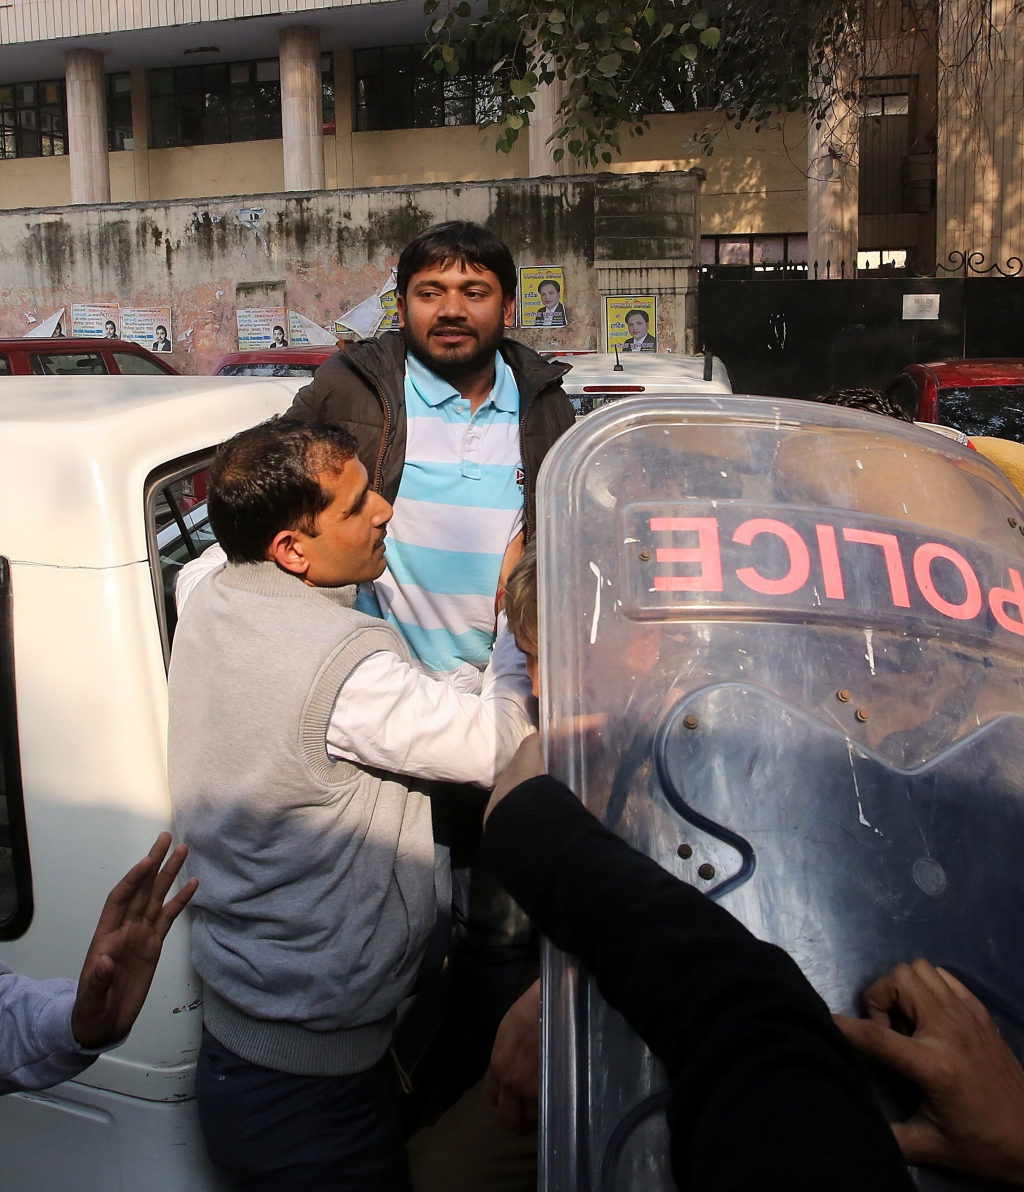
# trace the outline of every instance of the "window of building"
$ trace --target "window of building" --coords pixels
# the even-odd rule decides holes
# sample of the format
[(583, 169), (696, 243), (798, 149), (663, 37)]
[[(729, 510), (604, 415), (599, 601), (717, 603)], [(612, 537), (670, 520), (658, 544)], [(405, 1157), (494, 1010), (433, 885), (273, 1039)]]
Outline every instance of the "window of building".
[(210, 525), (206, 498), (208, 469), (215, 450), (212, 446), (207, 450), (173, 462), (151, 473), (147, 481), (145, 499), (150, 564), (158, 618), (164, 650), (165, 664), (169, 663), (171, 645), (177, 618), (174, 596), (174, 581), (181, 568), (217, 541)]
[(0, 87), (0, 158), (16, 158), (65, 155), (66, 151), (66, 119), (65, 88), (63, 79), (40, 82), (20, 83)]
[(108, 148), (112, 151), (126, 150), (134, 148), (130, 72), (106, 75), (107, 89), (106, 99), (108, 131)]
[(912, 75), (862, 79), (862, 113), (859, 130), (859, 211), (861, 215), (891, 215), (903, 213), (907, 208), (904, 201), (906, 163), (911, 144), (911, 101), (915, 91), (915, 79)]
[(13, 600), (9, 560), (0, 557), (0, 939), (13, 939), (23, 934), (31, 921), (32, 913), (31, 871), (23, 800), (14, 673)]
[(477, 62), (473, 55), (456, 77), (436, 72), (422, 45), (407, 45), (355, 51), (356, 125), (357, 131), (466, 125), (479, 123), (498, 114), (500, 105), (489, 63)]
[[(275, 59), (150, 70), (151, 148), (163, 148), (281, 138), (280, 61)], [(321, 57), (325, 133), (334, 134), (335, 116), (333, 54)]]
[(762, 273), (786, 271), (807, 271), (807, 235), (798, 234), (748, 235), (714, 235), (701, 237), (701, 272), (727, 276), (752, 277)]

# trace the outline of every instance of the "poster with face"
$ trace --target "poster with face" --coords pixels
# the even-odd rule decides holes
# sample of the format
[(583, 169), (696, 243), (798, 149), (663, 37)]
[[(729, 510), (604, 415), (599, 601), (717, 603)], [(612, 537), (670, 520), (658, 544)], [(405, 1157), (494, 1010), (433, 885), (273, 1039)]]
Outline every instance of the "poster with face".
[(519, 267), (519, 326), (524, 327), (563, 327), (568, 325), (568, 317), (565, 305), (565, 287), (563, 266), (541, 266), (537, 267)]
[(288, 347), (288, 328), (289, 324), (286, 308), (236, 308), (236, 317), (239, 351), (245, 351), (283, 347)]
[(630, 295), (626, 296), (610, 296), (605, 299), (606, 350), (611, 353), (617, 346), (620, 352), (657, 352), (657, 297), (653, 295), (643, 296)]
[(118, 304), (72, 304), (72, 329), (71, 333), (72, 337), (119, 339), (120, 313)]
[(145, 347), (154, 352), (169, 353), (173, 351), (173, 343), (170, 308), (121, 308), (121, 338)]

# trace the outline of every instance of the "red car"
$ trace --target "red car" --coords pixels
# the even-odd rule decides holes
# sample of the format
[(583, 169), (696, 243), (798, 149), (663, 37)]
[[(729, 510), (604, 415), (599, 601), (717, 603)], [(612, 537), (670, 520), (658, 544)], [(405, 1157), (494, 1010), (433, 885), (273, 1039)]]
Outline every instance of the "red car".
[(938, 423), (961, 431), (970, 436), (990, 436), (1024, 442), (1024, 359), (971, 359), (908, 365), (890, 385), (887, 392), (920, 422)]
[(171, 365), (140, 345), (119, 339), (59, 338), (27, 338), (0, 340), (0, 377), (15, 375), (76, 376), (102, 375), (179, 375)]
[(299, 377), (312, 377), (319, 365), (339, 350), (337, 346), (296, 346), (229, 353), (220, 360), (213, 375), (224, 376)]

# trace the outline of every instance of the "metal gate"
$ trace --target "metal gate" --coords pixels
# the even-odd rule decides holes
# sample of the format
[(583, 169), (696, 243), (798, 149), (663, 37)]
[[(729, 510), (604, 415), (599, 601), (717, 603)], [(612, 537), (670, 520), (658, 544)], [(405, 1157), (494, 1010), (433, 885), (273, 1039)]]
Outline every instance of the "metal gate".
[[(701, 277), (698, 316), (700, 341), (727, 365), (735, 392), (802, 398), (841, 387), (885, 388), (905, 365), (963, 357), (994, 356), (1024, 357), (1024, 278), (984, 277), (885, 278), (809, 281), (776, 276), (747, 280)], [(917, 318), (929, 304), (903, 302), (906, 295), (937, 295), (937, 317)]]

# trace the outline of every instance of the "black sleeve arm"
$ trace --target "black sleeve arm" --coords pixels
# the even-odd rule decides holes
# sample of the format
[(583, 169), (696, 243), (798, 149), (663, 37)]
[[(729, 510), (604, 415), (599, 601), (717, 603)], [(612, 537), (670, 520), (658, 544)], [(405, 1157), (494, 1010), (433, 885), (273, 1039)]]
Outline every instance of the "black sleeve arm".
[(856, 1059), (823, 1003), (786, 952), (756, 939), (730, 914), (604, 829), (564, 785), (546, 775), (519, 785), (493, 810), (485, 830), (483, 860), (551, 942), (580, 958), (609, 1004), (622, 1013), (665, 1067), (673, 1090), (669, 1113), (674, 1177), (680, 1189), (714, 1187), (716, 1192), (843, 1189), (877, 1192), (912, 1188), (900, 1155)]

